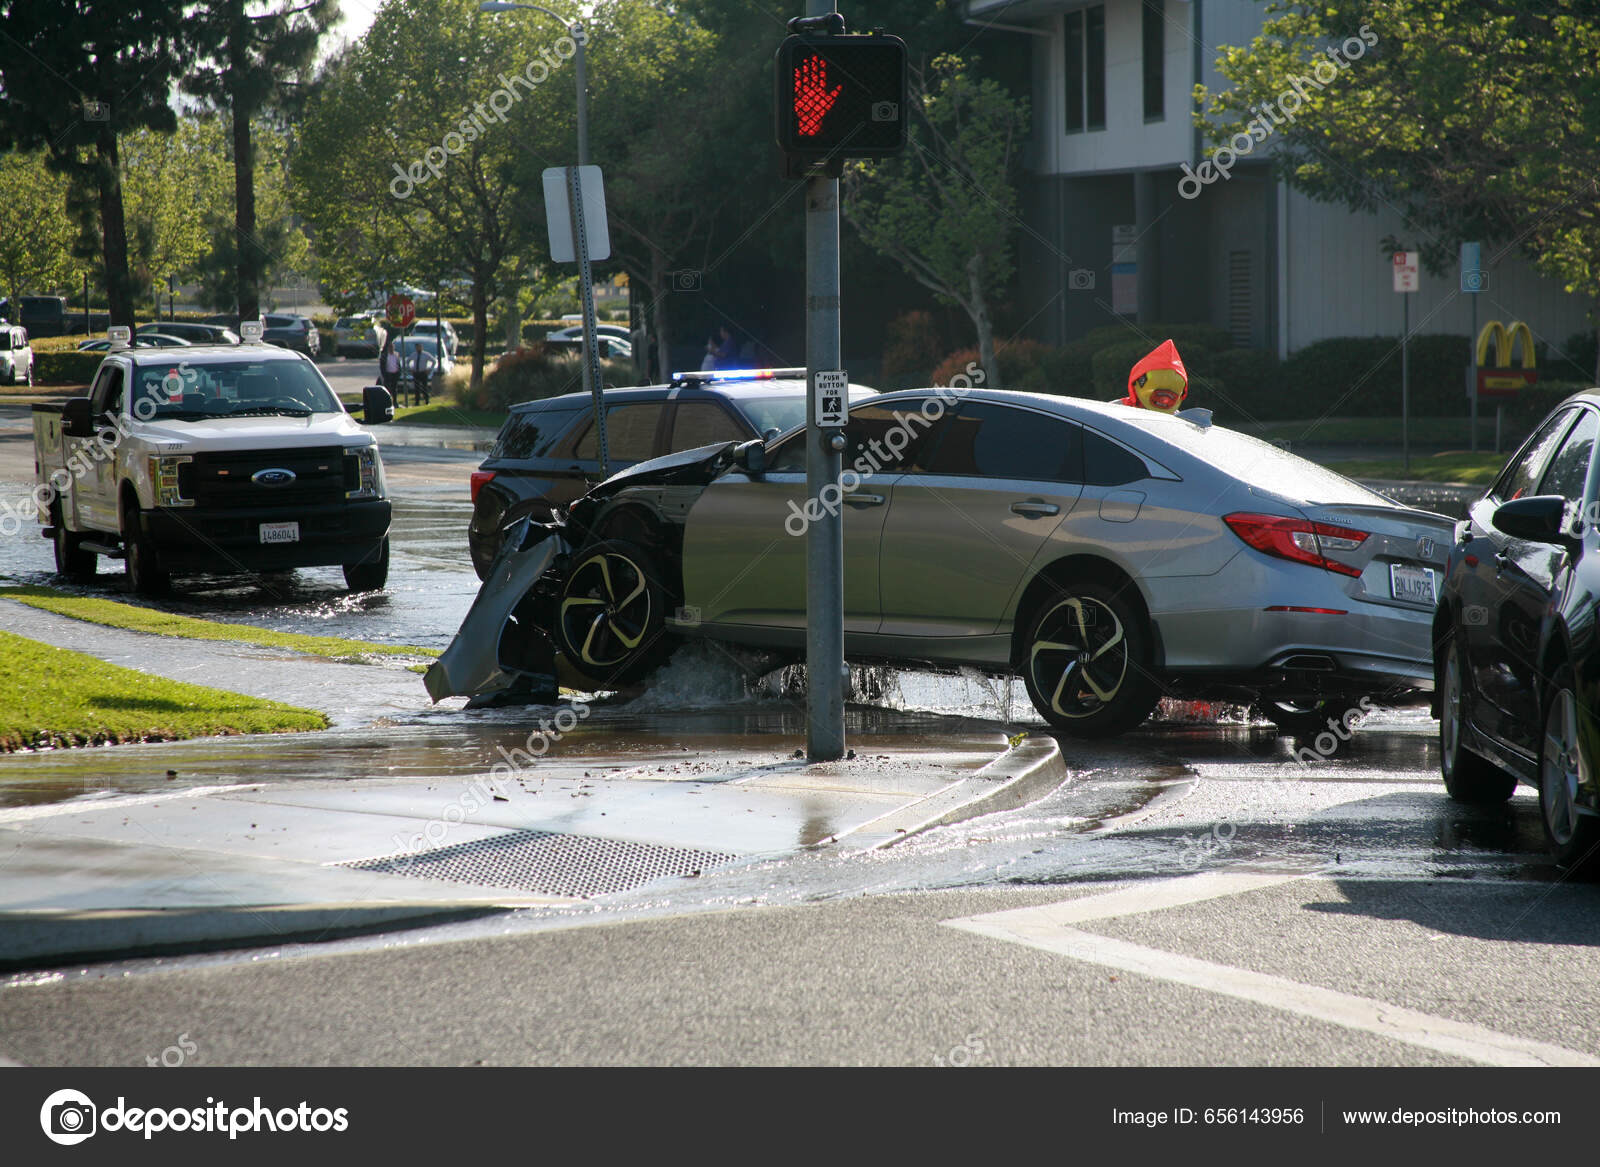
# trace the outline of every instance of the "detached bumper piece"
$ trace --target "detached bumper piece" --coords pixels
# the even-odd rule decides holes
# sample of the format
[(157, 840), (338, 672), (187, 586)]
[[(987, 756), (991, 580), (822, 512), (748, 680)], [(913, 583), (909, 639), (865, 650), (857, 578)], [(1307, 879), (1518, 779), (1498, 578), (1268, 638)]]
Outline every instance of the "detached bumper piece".
[(534, 525), (524, 518), (506, 530), (502, 545), (460, 629), (444, 653), (429, 668), (423, 681), (434, 702), (448, 696), (468, 696), (470, 709), (499, 705), (555, 703), (559, 695), (556, 677), (555, 646), (548, 636), (550, 599), (539, 587), (540, 581), (570, 551), (567, 543), (552, 526)]

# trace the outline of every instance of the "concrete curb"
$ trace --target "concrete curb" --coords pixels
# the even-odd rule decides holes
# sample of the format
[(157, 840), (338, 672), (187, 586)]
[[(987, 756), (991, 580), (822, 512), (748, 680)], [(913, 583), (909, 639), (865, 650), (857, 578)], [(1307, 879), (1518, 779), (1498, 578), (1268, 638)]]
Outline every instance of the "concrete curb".
[(6, 936), (0, 973), (81, 962), (113, 960), (323, 940), (394, 930), (501, 913), (522, 906), (511, 900), (497, 903), (486, 899), (450, 903), (279, 905), (215, 908), (130, 910), (43, 910), (0, 913), (0, 933)]
[(1031, 736), (970, 776), (869, 822), (837, 840), (836, 847), (849, 854), (885, 848), (934, 827), (953, 824), (990, 813), (1015, 809), (1042, 798), (1071, 777), (1058, 743), (1050, 736)]

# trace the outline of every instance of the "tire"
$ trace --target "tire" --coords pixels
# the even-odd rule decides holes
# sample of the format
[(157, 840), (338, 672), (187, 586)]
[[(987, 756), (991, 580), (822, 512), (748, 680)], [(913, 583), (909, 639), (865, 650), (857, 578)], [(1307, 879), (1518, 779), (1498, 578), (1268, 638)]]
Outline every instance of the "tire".
[(348, 591), (353, 592), (379, 591), (386, 585), (390, 555), (390, 542), (387, 534), (383, 539), (377, 556), (357, 563), (343, 565), (343, 571)]
[(64, 523), (60, 503), (56, 502), (51, 509), (51, 520), (55, 533), (53, 541), (56, 573), (70, 579), (81, 579), (93, 577), (97, 572), (98, 554), (81, 549), (82, 535), (68, 530)]
[(573, 566), (563, 583), (557, 607), (555, 634), (556, 644), (572, 666), (603, 686), (625, 685), (643, 679), (666, 658), (675, 640), (665, 631), (666, 594), (655, 561), (636, 544), (621, 540), (606, 540), (589, 546), (573, 557)]
[(1578, 711), (1572, 671), (1565, 666), (1554, 676), (1546, 705), (1539, 754), (1539, 797), (1541, 818), (1553, 858), (1560, 866), (1591, 875), (1600, 867), (1600, 818), (1579, 813), (1575, 802), (1576, 790), (1590, 780), (1589, 759), (1584, 756), (1579, 736)]
[(160, 562), (158, 554), (143, 535), (139, 521), (140, 509), (131, 497), (124, 502), (122, 529), (126, 576), (133, 591), (139, 595), (156, 596), (166, 594), (170, 589), (170, 576)]
[(1273, 723), (1282, 735), (1294, 737), (1307, 737), (1329, 730), (1328, 722), (1330, 718), (1337, 724), (1349, 710), (1351, 704), (1330, 700), (1321, 700), (1305, 702), (1263, 698), (1257, 705), (1258, 712)]
[(1034, 706), (1052, 727), (1071, 736), (1090, 738), (1112, 736), (1129, 730), (1147, 718), (1162, 694), (1152, 670), (1151, 636), (1144, 615), (1117, 591), (1095, 582), (1053, 588), (1028, 618), (1022, 661), (1024, 680)]
[(1517, 778), (1465, 746), (1465, 728), (1470, 718), (1471, 699), (1470, 684), (1454, 634), (1450, 633), (1434, 647), (1441, 662), (1439, 676), (1439, 741), (1441, 772), (1446, 789), (1453, 800), (1469, 804), (1503, 803), (1511, 797), (1517, 784)]

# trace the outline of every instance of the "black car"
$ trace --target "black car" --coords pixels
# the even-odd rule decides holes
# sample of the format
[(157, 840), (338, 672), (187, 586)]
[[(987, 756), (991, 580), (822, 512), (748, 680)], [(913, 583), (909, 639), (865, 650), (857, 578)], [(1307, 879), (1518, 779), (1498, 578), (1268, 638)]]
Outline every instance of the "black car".
[(1457, 528), (1434, 625), (1436, 686), (1443, 777), (1451, 797), (1468, 803), (1508, 800), (1519, 781), (1537, 788), (1546, 837), (1559, 864), (1581, 867), (1600, 843), (1600, 661), (1596, 643), (1596, 608), (1600, 590), (1600, 535), (1594, 450), (1600, 431), (1600, 388), (1569, 397), (1537, 428)]
[[(805, 423), (806, 396), (804, 369), (676, 373), (671, 384), (605, 391), (608, 468), (612, 473), (652, 457), (722, 442), (776, 435)], [(555, 507), (570, 505), (601, 480), (591, 394), (574, 393), (513, 406), (488, 456), (470, 478), (474, 512), (469, 528), (469, 548), (477, 576), (484, 579), (500, 547), (503, 527), (525, 516), (545, 522)], [(852, 401), (873, 394), (871, 389), (852, 385)]]
[(233, 330), (225, 325), (169, 321), (144, 324), (138, 327), (135, 335), (159, 334), (177, 337), (188, 341), (192, 344), (226, 344), (235, 345), (240, 343), (240, 336)]

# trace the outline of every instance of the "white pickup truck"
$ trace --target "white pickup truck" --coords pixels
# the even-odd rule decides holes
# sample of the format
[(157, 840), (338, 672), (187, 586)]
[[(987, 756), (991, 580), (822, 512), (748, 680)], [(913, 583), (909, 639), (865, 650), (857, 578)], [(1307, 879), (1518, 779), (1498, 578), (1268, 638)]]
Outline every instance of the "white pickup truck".
[[(391, 514), (378, 444), (347, 411), (309, 358), (265, 344), (174, 349), (114, 348), (100, 366), (87, 397), (33, 407), (37, 500), (45, 537), (53, 538), (57, 571), (68, 576), (93, 575), (99, 555), (124, 559), (130, 583), (139, 594), (159, 594), (175, 573), (276, 571), (311, 566), (342, 564), (348, 588), (358, 591), (382, 588), (387, 579)], [(360, 411), (364, 425), (392, 420), (394, 403), (385, 388), (369, 386)]]

